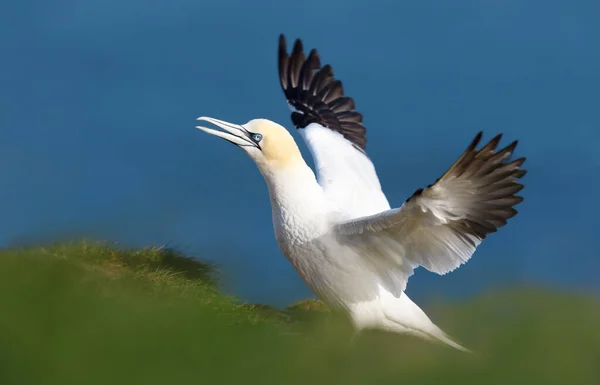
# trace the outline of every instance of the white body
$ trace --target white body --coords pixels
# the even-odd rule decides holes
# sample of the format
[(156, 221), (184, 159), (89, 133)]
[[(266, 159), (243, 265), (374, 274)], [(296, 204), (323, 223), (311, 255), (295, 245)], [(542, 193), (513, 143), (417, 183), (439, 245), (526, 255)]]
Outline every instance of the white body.
[[(402, 290), (390, 290), (382, 285), (380, 273), (373, 270), (369, 257), (348, 246), (334, 236), (336, 225), (354, 219), (388, 210), (390, 206), (381, 189), (371, 162), (345, 141), (324, 141), (326, 136), (339, 134), (319, 127), (308, 127), (307, 132), (316, 132), (312, 138), (321, 136), (320, 140), (331, 145), (324, 154), (347, 152), (355, 162), (354, 168), (342, 167), (348, 170), (350, 177), (354, 176), (356, 189), (348, 191), (349, 183), (326, 193), (307, 164), (303, 162), (279, 172), (264, 168), (260, 169), (267, 182), (272, 209), (272, 218), (276, 240), (282, 252), (305, 282), (319, 298), (330, 306), (347, 312), (357, 330), (368, 328), (415, 335), (422, 338), (437, 338), (460, 349), (465, 349), (450, 340)], [(367, 184), (352, 170), (361, 170), (366, 168), (371, 183)], [(352, 196), (352, 191), (358, 191), (349, 209), (340, 207), (340, 203)], [(360, 197), (369, 194), (377, 199), (360, 201)], [(320, 160), (317, 154), (315, 163), (318, 169)]]
[(498, 151), (499, 134), (480, 150), (475, 149), (481, 138), (480, 132), (464, 153), (433, 185), (418, 190), (399, 208), (391, 209), (383, 193), (373, 165), (366, 155), (340, 134), (316, 123), (310, 124), (300, 131), (315, 160), (316, 174), (308, 167), (290, 133), (274, 122), (263, 119), (252, 120), (243, 126), (203, 117), (198, 119), (210, 122), (222, 128), (225, 132), (203, 127), (199, 128), (239, 146), (255, 161), (268, 186), (275, 236), (281, 251), (316, 295), (329, 305), (346, 311), (357, 329), (372, 328), (436, 339), (462, 350), (467, 350), (449, 339), (404, 292), (408, 279), (419, 265), (438, 274), (448, 273), (468, 261), (486, 235), (495, 231), (517, 212), (511, 207), (523, 200), (514, 194), (524, 187), (516, 180), (526, 173), (519, 169), (525, 158), (506, 163), (516, 146), (516, 142)]
[(296, 40), (291, 54), (287, 53), (285, 37), (280, 35), (278, 61), (280, 83), (292, 112), (291, 118), (314, 158), (316, 175), (306, 164), (293, 138), (285, 128), (269, 120), (255, 119), (241, 126), (207, 117), (197, 118), (214, 124), (225, 131), (197, 126), (201, 130), (224, 139), (242, 148), (258, 166), (268, 186), (272, 208), (274, 232), (281, 251), (316, 295), (332, 307), (346, 310), (357, 329), (373, 328), (437, 339), (461, 350), (467, 350), (448, 338), (404, 292), (409, 278), (419, 265), (436, 274), (446, 274), (468, 261), (484, 238), (506, 224), (507, 220), (518, 213), (513, 207), (524, 199), (514, 195), (524, 187), (518, 181), (526, 172), (520, 169), (525, 157), (507, 162), (517, 145), (516, 141), (497, 151), (501, 135), (497, 135), (481, 149), (477, 149), (482, 133), (478, 133), (467, 149), (436, 182), (424, 189), (418, 189), (401, 207), (392, 209), (382, 191), (374, 166), (365, 154), (366, 130), (351, 98), (344, 96), (342, 83), (334, 78), (331, 65), (321, 66), (319, 55), (314, 49), (306, 57), (300, 39)]

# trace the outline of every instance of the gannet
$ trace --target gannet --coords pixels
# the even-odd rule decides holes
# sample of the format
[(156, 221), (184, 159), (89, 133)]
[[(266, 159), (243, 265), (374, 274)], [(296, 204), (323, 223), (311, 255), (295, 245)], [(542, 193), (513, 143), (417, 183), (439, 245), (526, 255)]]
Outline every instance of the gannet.
[(291, 120), (308, 147), (315, 163), (316, 175), (304, 160), (291, 134), (281, 125), (266, 119), (253, 119), (244, 124), (235, 124), (208, 117), (197, 118), (221, 128), (196, 127), (240, 147), (256, 164), (268, 187), (275, 237), (281, 251), (304, 281), (317, 296), (331, 307), (345, 311), (351, 320), (356, 333), (364, 329), (377, 329), (441, 341), (459, 350), (468, 351), (443, 332), (405, 293), (408, 279), (418, 266), (441, 275), (451, 272), (469, 260), (481, 242), (518, 213), (514, 207), (524, 199), (517, 194), (524, 186), (518, 181), (527, 172), (520, 168), (526, 158), (510, 160), (518, 141), (498, 150), (501, 133), (478, 149), (482, 136), (480, 131), (458, 159), (432, 185), (417, 189), (399, 208), (391, 208), (382, 190), (373, 164), (366, 153), (366, 132), (361, 114), (356, 111), (353, 99), (344, 95), (341, 81), (335, 79), (331, 65), (321, 66), (320, 57), (315, 48), (305, 57), (301, 39), (296, 40), (291, 54), (287, 53), (285, 36), (280, 35), (278, 62), (280, 84), (292, 113)]

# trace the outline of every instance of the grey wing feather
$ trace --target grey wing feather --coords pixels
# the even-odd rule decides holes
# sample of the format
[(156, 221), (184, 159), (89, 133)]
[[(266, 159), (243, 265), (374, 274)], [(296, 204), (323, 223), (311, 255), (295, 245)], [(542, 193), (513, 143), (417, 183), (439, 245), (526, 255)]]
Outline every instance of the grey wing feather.
[(376, 258), (389, 269), (397, 271), (399, 276), (408, 278), (412, 272), (407, 269), (420, 265), (433, 272), (443, 274), (450, 272), (469, 260), (477, 247), (487, 236), (506, 224), (508, 219), (518, 214), (514, 206), (523, 201), (522, 197), (515, 195), (524, 187), (519, 181), (527, 172), (521, 168), (525, 158), (509, 161), (517, 145), (517, 141), (497, 151), (500, 134), (479, 150), (475, 149), (483, 136), (480, 132), (461, 156), (435, 183), (424, 189), (419, 189), (399, 208), (389, 210), (370, 216), (359, 218), (339, 224), (334, 231), (341, 243), (349, 244), (371, 258)]

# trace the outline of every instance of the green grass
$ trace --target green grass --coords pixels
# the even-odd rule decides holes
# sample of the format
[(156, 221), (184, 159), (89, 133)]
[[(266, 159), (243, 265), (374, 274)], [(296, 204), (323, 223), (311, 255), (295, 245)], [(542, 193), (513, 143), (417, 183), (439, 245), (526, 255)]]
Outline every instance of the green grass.
[(351, 328), (341, 317), (331, 314), (320, 302), (302, 302), (281, 310), (262, 305), (244, 304), (219, 292), (217, 272), (214, 267), (186, 257), (173, 250), (153, 248), (137, 250), (120, 249), (102, 243), (80, 242), (49, 247), (0, 250), (0, 384), (128, 384), (479, 384), (600, 384), (600, 307), (597, 300), (580, 295), (548, 290), (517, 288), (504, 292), (488, 293), (469, 301), (433, 306), (426, 309), (440, 326), (477, 354), (469, 355), (441, 346), (406, 337), (374, 332), (364, 333), (351, 345)]

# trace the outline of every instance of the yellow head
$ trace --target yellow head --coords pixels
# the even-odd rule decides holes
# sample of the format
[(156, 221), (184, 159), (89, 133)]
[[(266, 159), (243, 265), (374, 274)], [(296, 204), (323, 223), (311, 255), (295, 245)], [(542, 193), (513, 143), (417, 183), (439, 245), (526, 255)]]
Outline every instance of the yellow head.
[(217, 130), (200, 126), (195, 126), (208, 133), (222, 138), (236, 145), (244, 150), (257, 164), (262, 171), (263, 168), (274, 169), (283, 168), (299, 164), (305, 164), (299, 149), (290, 133), (283, 127), (276, 123), (266, 119), (257, 119), (251, 120), (245, 124), (241, 125), (234, 124), (207, 117), (201, 117), (197, 119), (208, 122), (220, 128), (225, 131)]

